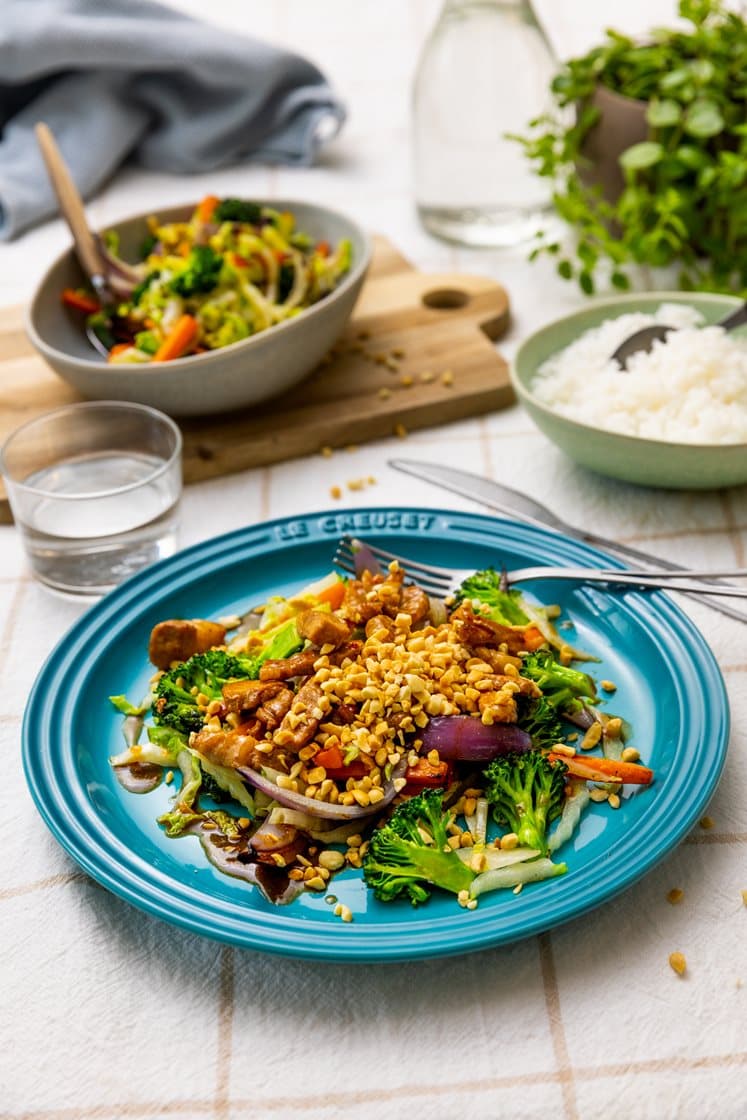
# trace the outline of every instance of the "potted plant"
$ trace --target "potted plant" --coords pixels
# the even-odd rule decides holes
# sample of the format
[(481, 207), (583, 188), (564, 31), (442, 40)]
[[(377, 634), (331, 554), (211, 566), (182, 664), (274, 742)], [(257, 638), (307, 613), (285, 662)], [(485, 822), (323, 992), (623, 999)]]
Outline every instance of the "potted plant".
[(680, 0), (677, 8), (689, 27), (653, 30), (643, 43), (609, 30), (603, 43), (583, 56), (566, 62), (550, 84), (555, 111), (530, 122), (528, 135), (518, 138), (538, 174), (554, 179), (554, 206), (575, 233), (575, 252), (569, 256), (557, 241), (544, 238), (532, 252), (533, 257), (545, 251), (557, 255), (559, 275), (576, 279), (584, 292), (593, 293), (598, 266), (607, 261), (612, 285), (625, 290), (633, 266), (678, 266), (681, 288), (739, 292), (747, 289), (747, 21), (720, 0)]

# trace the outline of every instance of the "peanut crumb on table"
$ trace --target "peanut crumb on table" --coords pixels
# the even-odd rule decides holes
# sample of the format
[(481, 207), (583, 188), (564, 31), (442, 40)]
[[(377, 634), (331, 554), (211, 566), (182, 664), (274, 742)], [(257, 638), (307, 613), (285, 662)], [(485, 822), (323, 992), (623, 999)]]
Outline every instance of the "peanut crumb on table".
[(329, 493), (331, 498), (337, 500), (342, 497), (342, 491), (340, 487), (335, 485), (331, 487)]
[(668, 902), (673, 905), (680, 903), (684, 897), (684, 891), (679, 888), (673, 888), (668, 893), (666, 897)]
[(321, 447), (320, 452), (321, 456), (325, 458), (331, 458), (333, 454), (333, 450), (332, 447), (326, 445)]
[(400, 423), (395, 424), (393, 429), (394, 435), (401, 439), (407, 438), (408, 431), (404, 424)]
[(451, 387), (454, 383), (454, 375), (452, 370), (448, 369), (442, 373), (441, 378), (441, 383), (447, 387)]
[(686, 959), (681, 952), (675, 951), (670, 954), (668, 959), (671, 968), (680, 976), (684, 975), (687, 967)]
[(706, 815), (700, 819), (699, 824), (701, 828), (705, 830), (711, 830), (714, 826), (714, 821), (710, 816)]

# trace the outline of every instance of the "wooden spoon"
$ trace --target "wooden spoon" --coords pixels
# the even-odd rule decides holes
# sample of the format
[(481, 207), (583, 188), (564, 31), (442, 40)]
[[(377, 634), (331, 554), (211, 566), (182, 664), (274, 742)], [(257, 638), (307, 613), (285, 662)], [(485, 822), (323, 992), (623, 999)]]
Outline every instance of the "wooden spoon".
[(77, 256), (102, 304), (110, 302), (111, 298), (97, 238), (88, 225), (82, 199), (51, 131), (45, 123), (41, 122), (35, 126), (35, 134), (62, 213), (72, 233)]
[[(134, 288), (143, 278), (138, 268), (121, 261), (110, 252), (88, 225), (82, 200), (69, 169), (49, 127), (40, 121), (35, 127), (35, 134), (62, 213), (71, 231), (78, 259), (98, 297), (104, 311), (122, 299), (128, 299)], [(108, 360), (109, 350), (94, 328), (87, 324), (85, 330), (89, 341), (95, 350)], [(108, 327), (113, 328), (113, 316), (108, 314)]]

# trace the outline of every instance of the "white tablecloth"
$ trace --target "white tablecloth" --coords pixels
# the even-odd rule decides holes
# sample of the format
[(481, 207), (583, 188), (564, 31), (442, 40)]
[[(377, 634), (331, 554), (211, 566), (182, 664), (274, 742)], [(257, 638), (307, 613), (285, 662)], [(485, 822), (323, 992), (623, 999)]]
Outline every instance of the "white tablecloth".
[[(517, 945), (457, 958), (386, 966), (348, 966), (300, 962), (243, 951), (191, 936), (132, 909), (90, 881), (56, 844), (39, 819), (25, 786), (20, 763), (20, 727), (26, 696), (44, 658), (83, 610), (31, 582), (14, 529), (0, 529), (0, 731), (4, 785), (0, 886), (2, 1027), (0, 1054), (0, 1116), (41, 1120), (302, 1118), (381, 1120), (408, 1115), (429, 1120), (465, 1115), (473, 1120), (616, 1117), (738, 1120), (747, 1114), (747, 911), (745, 907), (747, 832), (747, 630), (695, 603), (683, 604), (713, 649), (727, 683), (734, 731), (723, 778), (710, 808), (713, 828), (698, 829), (643, 881), (590, 916)], [(412, 66), (435, 7), (432, 0), (372, 3), (225, 0), (209, 13), (222, 22), (297, 46), (323, 66), (351, 104), (350, 124), (318, 168), (304, 171), (250, 168), (189, 180), (125, 171), (90, 208), (92, 220), (103, 225), (133, 211), (213, 192), (305, 197), (338, 205), (391, 239), (424, 270), (462, 269), (494, 276), (510, 289), (515, 318), (505, 354), (533, 327), (577, 305), (581, 298), (542, 264), (526, 265), (521, 253), (466, 252), (430, 240), (416, 224), (410, 196), (406, 120)], [(577, 468), (541, 436), (520, 408), (396, 440), (190, 486), (183, 497), (183, 545), (265, 518), (337, 507), (329, 488), (362, 476), (375, 476), (376, 487), (344, 495), (347, 506), (401, 504), (481, 508), (393, 473), (385, 464), (393, 453), (454, 463), (532, 493), (571, 521), (692, 565), (747, 565), (747, 489), (708, 494), (655, 492), (607, 481)], [(0, 251), (0, 296), (7, 304), (22, 301), (67, 233), (53, 222)], [(642, 4), (542, 4), (562, 45), (586, 39), (592, 23), (621, 22)], [(685, 953), (689, 970), (681, 980), (668, 965), (673, 949)], [(676, 907), (665, 896), (676, 886), (685, 894)], [(660, 4), (644, 7), (661, 19)]]

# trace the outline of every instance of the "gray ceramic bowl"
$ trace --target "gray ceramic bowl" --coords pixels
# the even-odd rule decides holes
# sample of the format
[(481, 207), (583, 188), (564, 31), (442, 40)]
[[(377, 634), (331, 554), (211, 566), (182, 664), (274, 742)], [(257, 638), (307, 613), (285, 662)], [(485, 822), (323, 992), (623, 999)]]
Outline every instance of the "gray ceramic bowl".
[[(353, 267), (333, 293), (295, 317), (223, 349), (168, 362), (131, 365), (108, 365), (92, 348), (79, 324), (61, 304), (60, 294), (65, 287), (78, 287), (85, 280), (72, 247), (56, 259), (41, 280), (26, 316), (26, 330), (33, 345), (59, 376), (88, 398), (133, 401), (146, 404), (176, 416), (203, 415), (245, 407), (283, 393), (307, 376), (336, 341), (351, 313), (370, 263), (371, 243), (365, 233), (345, 215), (318, 205), (288, 200), (267, 200), (267, 205), (294, 212), (298, 228), (335, 246), (343, 237), (352, 240)], [(112, 225), (119, 233), (122, 259), (137, 260), (137, 248), (147, 232), (146, 221), (149, 214), (140, 214)], [(156, 210), (161, 221), (185, 221), (197, 203)]]
[(604, 475), (641, 485), (675, 489), (714, 489), (747, 483), (747, 443), (710, 445), (671, 442), (621, 434), (596, 428), (562, 415), (537, 399), (532, 390), (534, 377), (539, 366), (547, 359), (573, 342), (578, 336), (609, 318), (632, 312), (650, 313), (664, 303), (685, 303), (696, 308), (707, 323), (716, 323), (742, 302), (738, 298), (720, 295), (663, 291), (595, 300), (582, 310), (550, 323), (526, 339), (517, 352), (511, 367), (512, 381), (518, 397), (538, 427), (569, 456), (584, 466)]

